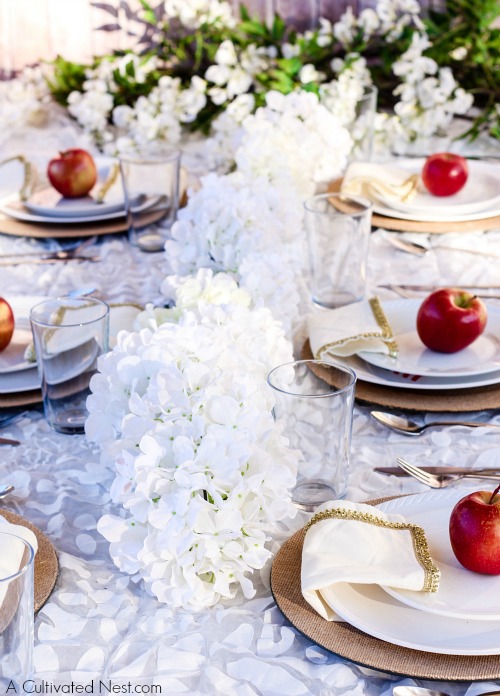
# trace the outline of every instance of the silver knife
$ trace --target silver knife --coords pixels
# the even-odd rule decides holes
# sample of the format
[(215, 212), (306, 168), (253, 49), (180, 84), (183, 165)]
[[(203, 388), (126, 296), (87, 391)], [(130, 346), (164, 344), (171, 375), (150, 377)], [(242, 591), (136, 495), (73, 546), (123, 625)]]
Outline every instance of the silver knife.
[[(454, 284), (451, 283), (447, 285), (428, 285), (406, 284), (382, 284), (377, 286), (377, 287), (389, 290), (400, 294), (409, 292), (412, 293), (430, 293), (438, 289), (454, 287)], [(500, 294), (492, 294), (484, 291), (491, 290), (500, 290), (500, 286), (466, 286), (458, 282), (455, 286), (465, 290), (472, 291), (479, 297), (486, 299), (500, 299)]]
[[(485, 475), (500, 476), (500, 468), (493, 467), (489, 468), (474, 469), (469, 467), (451, 467), (429, 466), (419, 467), (429, 473), (438, 475), (443, 474), (469, 474), (473, 475), (477, 474), (480, 476)], [(408, 474), (399, 467), (375, 467), (374, 471), (385, 474), (399, 476), (408, 476)]]
[(16, 446), (21, 444), (20, 441), (19, 441), (12, 439), (0, 437), (0, 445), (9, 445)]
[(35, 258), (14, 258), (11, 260), (0, 260), (0, 266), (13, 266), (25, 264), (35, 264), (37, 265), (41, 264), (64, 263), (75, 261), (80, 262), (96, 262), (101, 260), (101, 256), (72, 256), (69, 258), (45, 257)]

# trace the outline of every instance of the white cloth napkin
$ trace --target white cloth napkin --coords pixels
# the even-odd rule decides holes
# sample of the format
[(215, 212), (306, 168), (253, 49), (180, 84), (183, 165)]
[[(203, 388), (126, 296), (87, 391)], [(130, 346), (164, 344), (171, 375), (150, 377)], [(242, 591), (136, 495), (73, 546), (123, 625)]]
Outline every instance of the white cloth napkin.
[(307, 320), (308, 332), (312, 353), (316, 359), (324, 359), (329, 357), (354, 355), (361, 350), (397, 356), (398, 349), (390, 326), (378, 298), (372, 298), (367, 301), (362, 301), (331, 310), (325, 310), (309, 315)]
[[(24, 551), (15, 541), (3, 535), (0, 539), (0, 577), (8, 577), (16, 573), (20, 567)], [(34, 533), (26, 527), (9, 523), (4, 517), (0, 515), (0, 532), (5, 532), (10, 533), (22, 538), (30, 544), (36, 554), (38, 546), (37, 539)], [(0, 582), (0, 608), (3, 604), (8, 587), (8, 583)]]
[(326, 620), (339, 620), (337, 616), (324, 597), (323, 592), (336, 583), (342, 582), (384, 585), (418, 591), (437, 591), (440, 573), (430, 557), (423, 530), (416, 525), (406, 523), (402, 516), (394, 514), (388, 515), (372, 506), (346, 501), (331, 501), (320, 506), (311, 520), (303, 545), (301, 580), (302, 593), (306, 601)]
[(342, 193), (365, 196), (375, 202), (382, 200), (390, 203), (391, 198), (397, 201), (410, 202), (419, 189), (419, 175), (410, 172), (394, 164), (382, 163), (353, 162), (348, 167), (344, 176), (341, 188)]

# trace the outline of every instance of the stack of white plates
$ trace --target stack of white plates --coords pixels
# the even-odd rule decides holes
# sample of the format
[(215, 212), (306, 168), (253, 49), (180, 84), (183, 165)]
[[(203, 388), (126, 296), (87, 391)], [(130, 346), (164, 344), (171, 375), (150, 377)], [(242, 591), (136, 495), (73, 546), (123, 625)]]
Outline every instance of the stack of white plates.
[(448, 527), (450, 515), (454, 505), (472, 489), (459, 489), (436, 491), (391, 500), (377, 506), (385, 512), (402, 515), (406, 522), (419, 524), (425, 531), (431, 556), (442, 573), (437, 593), (425, 593), (373, 585), (338, 583), (331, 585), (324, 594), (327, 602), (344, 620), (368, 634), (393, 644), (427, 652), (449, 655), (500, 655), (500, 576), (483, 575), (464, 569), (456, 559), (450, 545)]
[[(421, 222), (463, 222), (481, 220), (500, 215), (500, 169), (498, 165), (490, 162), (470, 160), (468, 164), (469, 174), (466, 184), (457, 194), (445, 197), (434, 196), (422, 188), (410, 201), (406, 202), (401, 201), (394, 197), (378, 195), (374, 203), (373, 211), (377, 214), (402, 220)], [(396, 167), (406, 170), (409, 176), (413, 174), (420, 174), (425, 162), (425, 158), (399, 159)]]
[(482, 335), (468, 347), (455, 353), (448, 354), (435, 352), (427, 349), (421, 341), (416, 330), (416, 318), (422, 299), (402, 299), (382, 303), (384, 310), (399, 348), (398, 358), (394, 358), (379, 353), (359, 352), (356, 356), (335, 359), (352, 367), (360, 380), (380, 385), (415, 390), (432, 390), (443, 391), (485, 386), (500, 383), (500, 307), (487, 304), (488, 318), (486, 328)]
[[(24, 179), (24, 167), (19, 161), (13, 161), (0, 168), (0, 212), (9, 217), (25, 222), (56, 225), (63, 225), (83, 223), (93, 223), (125, 217), (125, 202), (120, 174), (113, 176), (114, 169), (118, 161), (108, 157), (95, 157), (95, 161), (98, 172), (98, 182), (86, 197), (71, 199), (65, 198), (50, 186), (35, 191), (27, 201), (21, 201), (19, 195)], [(108, 178), (113, 181), (106, 193), (102, 203), (97, 203), (97, 197)], [(156, 201), (149, 199), (136, 201), (137, 210), (146, 210)]]

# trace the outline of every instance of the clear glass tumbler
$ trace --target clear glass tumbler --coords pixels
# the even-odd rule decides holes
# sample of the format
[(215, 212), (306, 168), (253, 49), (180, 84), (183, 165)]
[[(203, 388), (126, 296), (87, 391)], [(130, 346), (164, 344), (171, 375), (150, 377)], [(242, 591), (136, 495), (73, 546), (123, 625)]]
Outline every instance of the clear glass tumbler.
[(348, 126), (349, 131), (353, 140), (353, 149), (350, 157), (350, 161), (361, 161), (368, 162), (372, 159), (373, 144), (374, 126), (377, 109), (378, 89), (373, 85), (369, 85), (364, 88), (363, 93), (356, 103), (354, 120)]
[(327, 193), (315, 196), (305, 201), (305, 223), (307, 232), (310, 261), (310, 281), (313, 304), (321, 307), (334, 308), (362, 300), (364, 297), (366, 285), (366, 265), (371, 227), (372, 203), (368, 198), (340, 194)]
[(124, 191), (129, 240), (131, 244), (146, 252), (155, 252), (163, 250), (170, 229), (177, 213), (179, 202), (180, 152), (175, 150), (155, 156), (120, 156), (120, 167)]
[(89, 383), (92, 376), (96, 371), (98, 356), (108, 351), (109, 331), (109, 308), (106, 303), (95, 298), (75, 298), (64, 297), (45, 301), (33, 307), (30, 314), (30, 319), (37, 359), (38, 371), (40, 375), (45, 417), (54, 430), (64, 433), (83, 433), (87, 415), (86, 400), (90, 392)]
[[(277, 366), (268, 374), (268, 383), (275, 394), (274, 417), (282, 423), (291, 448), (299, 450), (302, 454), (296, 485), (292, 493), (292, 500), (300, 508), (311, 511), (324, 502), (346, 497), (356, 376), (350, 368), (339, 364), (332, 364), (317, 360), (303, 360)], [(328, 383), (316, 374), (328, 375)]]
[(25, 539), (13, 533), (0, 531), (0, 688), (3, 693), (23, 693), (22, 685), (33, 676), (34, 610), (34, 549)]

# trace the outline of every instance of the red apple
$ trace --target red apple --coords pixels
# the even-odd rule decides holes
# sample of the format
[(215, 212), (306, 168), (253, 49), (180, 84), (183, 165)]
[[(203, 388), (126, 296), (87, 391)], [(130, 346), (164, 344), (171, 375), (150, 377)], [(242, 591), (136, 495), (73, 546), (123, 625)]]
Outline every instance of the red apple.
[(0, 352), (4, 350), (10, 343), (14, 330), (14, 325), (15, 325), (13, 312), (8, 302), (4, 299), (0, 297)]
[(468, 177), (468, 167), (467, 160), (459, 155), (444, 152), (435, 154), (427, 158), (421, 173), (422, 180), (426, 188), (432, 195), (444, 197), (453, 195), (459, 192), (464, 186)]
[(97, 180), (97, 170), (93, 157), (86, 151), (82, 149), (70, 149), (60, 153), (60, 156), (51, 160), (48, 165), (47, 171), (47, 175), (52, 186), (66, 198), (77, 198), (85, 196), (93, 187)]
[(466, 291), (455, 288), (442, 288), (431, 293), (422, 303), (417, 313), (416, 326), (417, 332), (424, 345), (434, 351), (445, 353), (454, 353), (466, 347), (479, 337), (485, 328), (487, 320), (487, 311), (483, 302), (476, 296)]
[(449, 525), (449, 532), (452, 549), (458, 561), (467, 569), (483, 574), (500, 575), (500, 484), (493, 493), (485, 491), (478, 491), (470, 494), (458, 501), (451, 513)]

